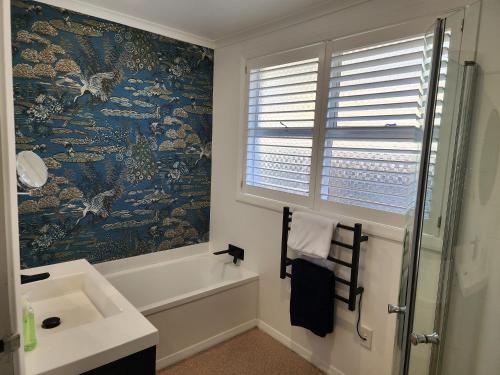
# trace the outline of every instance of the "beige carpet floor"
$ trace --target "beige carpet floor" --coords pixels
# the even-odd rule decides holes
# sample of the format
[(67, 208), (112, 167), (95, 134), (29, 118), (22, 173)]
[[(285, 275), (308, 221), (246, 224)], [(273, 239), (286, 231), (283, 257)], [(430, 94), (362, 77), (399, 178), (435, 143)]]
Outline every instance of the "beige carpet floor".
[(323, 375), (324, 373), (268, 335), (257, 329), (253, 329), (209, 349), (159, 372), (158, 375)]

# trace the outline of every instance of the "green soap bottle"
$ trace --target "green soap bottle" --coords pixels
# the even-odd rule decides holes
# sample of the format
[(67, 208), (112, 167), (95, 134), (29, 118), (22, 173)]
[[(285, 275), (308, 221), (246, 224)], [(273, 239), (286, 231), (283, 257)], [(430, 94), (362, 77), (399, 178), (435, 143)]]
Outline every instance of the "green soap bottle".
[(35, 349), (37, 345), (35, 321), (34, 311), (26, 296), (23, 296), (23, 327), (24, 349), (26, 353)]

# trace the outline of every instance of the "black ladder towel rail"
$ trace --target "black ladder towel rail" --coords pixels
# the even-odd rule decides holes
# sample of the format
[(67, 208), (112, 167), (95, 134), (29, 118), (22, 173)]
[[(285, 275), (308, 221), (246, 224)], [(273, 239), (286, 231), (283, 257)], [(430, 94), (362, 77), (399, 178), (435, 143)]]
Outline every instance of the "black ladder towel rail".
[[(360, 253), (361, 243), (369, 240), (368, 237), (362, 234), (362, 224), (356, 223), (353, 227), (338, 223), (336, 227), (353, 232), (353, 240), (352, 244), (347, 244), (333, 239), (332, 244), (352, 250), (352, 258), (350, 263), (343, 260), (328, 256), (328, 260), (345, 267), (350, 268), (350, 279), (348, 280), (338, 277), (335, 278), (336, 282), (349, 286), (349, 294), (347, 298), (341, 295), (335, 294), (335, 298), (347, 304), (350, 311), (355, 311), (356, 300), (357, 296), (363, 292), (363, 287), (358, 286), (358, 276)], [(291, 265), (292, 259), (288, 258), (287, 253), (288, 249), (287, 242), (288, 242), (289, 226), (292, 220), (292, 213), (289, 207), (284, 207), (283, 210), (282, 237), (280, 271), (280, 278), (283, 279), (292, 275), (286, 271), (286, 267)]]

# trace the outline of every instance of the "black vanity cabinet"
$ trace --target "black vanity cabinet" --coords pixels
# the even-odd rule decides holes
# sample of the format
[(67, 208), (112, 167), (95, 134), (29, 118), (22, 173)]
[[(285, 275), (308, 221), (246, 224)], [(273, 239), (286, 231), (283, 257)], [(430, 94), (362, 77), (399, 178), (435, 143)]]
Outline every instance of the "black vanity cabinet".
[(156, 347), (154, 346), (120, 359), (84, 373), (81, 375), (155, 375), (156, 371)]

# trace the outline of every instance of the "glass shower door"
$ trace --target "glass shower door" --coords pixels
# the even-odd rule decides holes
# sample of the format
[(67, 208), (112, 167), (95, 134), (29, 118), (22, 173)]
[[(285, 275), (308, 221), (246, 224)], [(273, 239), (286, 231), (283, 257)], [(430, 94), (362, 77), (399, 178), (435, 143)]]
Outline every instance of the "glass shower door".
[[(423, 59), (424, 60), (421, 80), (422, 84), (421, 89), (425, 94), (425, 99), (421, 106), (421, 116), (424, 117), (421, 128), (416, 132), (413, 142), (419, 153), (416, 162), (413, 178), (416, 189), (415, 194), (419, 198), (406, 213), (402, 260), (402, 269), (398, 302), (388, 306), (388, 312), (397, 314), (397, 326), (393, 367), (393, 375), (408, 374), (409, 342), (409, 330), (413, 323), (408, 320), (410, 310), (414, 308), (411, 304), (411, 291), (417, 289), (411, 284), (415, 284), (416, 277), (413, 273), (418, 262), (419, 251), (423, 222), (419, 216), (423, 218), (430, 172), (430, 165), (432, 153), (432, 135), (434, 122), (426, 121), (425, 116), (430, 115), (433, 119), (437, 101), (437, 90), (432, 110), (429, 114), (429, 93), (431, 68), (433, 64), (433, 40), (435, 31), (438, 27), (434, 24), (424, 36)], [(436, 54), (441, 55), (440, 50)], [(428, 140), (424, 141), (426, 136)], [(437, 22), (445, 22), (441, 20)]]
[[(413, 320), (409, 335), (410, 341), (408, 357), (408, 375), (437, 375), (439, 346), (443, 336), (443, 310), (447, 298), (446, 282), (449, 270), (449, 257), (447, 245), (453, 242), (456, 218), (455, 213), (459, 211), (460, 197), (457, 190), (461, 183), (457, 167), (463, 159), (461, 137), (467, 129), (468, 124), (460, 121), (460, 111), (464, 90), (463, 84), (464, 66), (460, 62), (460, 56), (462, 33), (463, 12), (457, 12), (442, 21), (441, 30), (442, 34), (439, 76), (437, 83), (438, 87), (435, 106), (441, 114), (432, 120), (432, 138), (431, 147), (435, 153), (431, 157), (427, 182), (426, 198), (424, 202), (424, 215), (419, 252), (418, 269), (415, 286)], [(438, 31), (438, 24), (434, 36)]]
[[(411, 308), (411, 291), (417, 289), (413, 285), (417, 277), (413, 273), (418, 262), (419, 251), (423, 221), (419, 218), (424, 215), (424, 210), (432, 148), (432, 132), (433, 122), (423, 121), (420, 131), (415, 134), (414, 144), (420, 152), (416, 164), (414, 175), (414, 185), (419, 188), (414, 194), (419, 195), (420, 201), (415, 202), (413, 207), (410, 207), (405, 219), (405, 229), (403, 245), (402, 269), (399, 298), (397, 304), (389, 305), (388, 312), (397, 314), (397, 328), (393, 369), (393, 375), (408, 374), (409, 342), (409, 331), (413, 323), (408, 320)], [(424, 37), (424, 46), (423, 50), (424, 58), (421, 90), (427, 93), (426, 99), (422, 105), (421, 116), (426, 116), (429, 111), (429, 102), (428, 98), (430, 83), (430, 71), (433, 64), (433, 36), (437, 25), (433, 25)], [(434, 117), (435, 103), (430, 114)], [(426, 136), (428, 138), (427, 142), (423, 141)]]
[(457, 106), (461, 72), (459, 61), (459, 56), (462, 34), (463, 12), (457, 12), (445, 19), (439, 19), (425, 36), (425, 66), (423, 80), (426, 92), (425, 113), (425, 125), (419, 141), (422, 150), (419, 162), (415, 208), (407, 215), (405, 234), (400, 295), (398, 305), (389, 305), (389, 312), (398, 314), (394, 369), (393, 374), (409, 375), (422, 375), (435, 374), (433, 361), (436, 356), (433, 347), (439, 343), (439, 319), (441, 292), (439, 288), (445, 267), (442, 258), (446, 219), (446, 214), (453, 203), (448, 197), (452, 172), (457, 128)]

